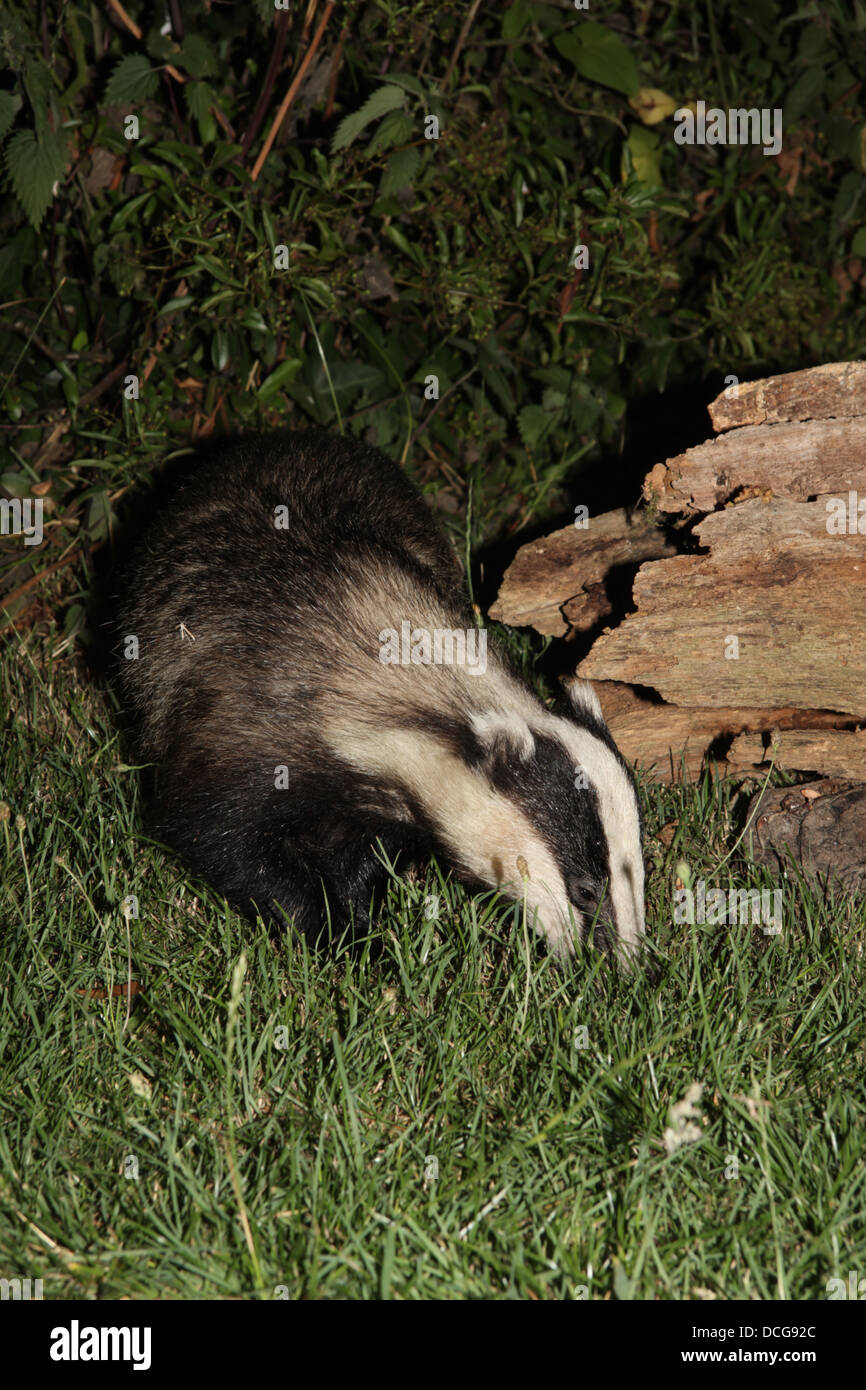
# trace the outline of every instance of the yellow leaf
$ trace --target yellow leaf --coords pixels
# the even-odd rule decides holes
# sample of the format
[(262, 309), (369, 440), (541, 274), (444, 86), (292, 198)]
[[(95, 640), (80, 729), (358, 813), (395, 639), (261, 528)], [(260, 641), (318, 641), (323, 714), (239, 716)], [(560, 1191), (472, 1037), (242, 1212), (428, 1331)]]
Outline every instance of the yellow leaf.
[(678, 109), (679, 103), (662, 90), (648, 87), (641, 87), (635, 96), (629, 98), (629, 104), (644, 124), (652, 126), (657, 124)]

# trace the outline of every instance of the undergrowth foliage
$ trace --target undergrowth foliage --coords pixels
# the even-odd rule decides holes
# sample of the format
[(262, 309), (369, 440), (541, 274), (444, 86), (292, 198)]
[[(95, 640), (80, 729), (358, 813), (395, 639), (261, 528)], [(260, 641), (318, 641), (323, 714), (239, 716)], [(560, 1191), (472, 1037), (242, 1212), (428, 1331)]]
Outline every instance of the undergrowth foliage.
[[(20, 582), (62, 556), (67, 564), (106, 541), (127, 482), (189, 439), (252, 425), (315, 423), (364, 434), (443, 488), (448, 509), (462, 511), (473, 486), (475, 539), (491, 538), (561, 505), (561, 486), (630, 443), (625, 407), (687, 383), (707, 399), (726, 377), (855, 356), (861, 345), (865, 142), (859, 79), (866, 43), (863, 14), (838, 1), (790, 17), (783, 3), (639, 6), (630, 12), (599, 2), (589, 15), (563, 3), (480, 7), (464, 35), (465, 4), (390, 3), (276, 10), (270, 5), (172, 6), (173, 23), (147, 6), (61, 6), (54, 24), (38, 25), (29, 6), (10, 0), (0, 18), (0, 45), (8, 65), (0, 106), (6, 189), (0, 259), (3, 486), (15, 497), (40, 486), (50, 522), (46, 546), (4, 585), (14, 593), (11, 617), (23, 611)], [(676, 145), (672, 111), (695, 101), (784, 110), (784, 149), (772, 159), (754, 145)], [(284, 120), (274, 120), (293, 86)]]

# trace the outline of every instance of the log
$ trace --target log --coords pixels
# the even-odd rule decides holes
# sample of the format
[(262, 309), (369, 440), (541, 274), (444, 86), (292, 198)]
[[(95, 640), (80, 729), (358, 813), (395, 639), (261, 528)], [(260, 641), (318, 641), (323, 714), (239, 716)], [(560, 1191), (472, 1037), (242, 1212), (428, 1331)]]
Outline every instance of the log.
[(711, 512), (744, 491), (802, 501), (829, 493), (846, 499), (853, 488), (866, 497), (866, 415), (846, 420), (827, 420), (747, 426), (688, 450), (656, 466), (649, 473), (642, 488), (645, 498), (662, 512), (692, 515)]
[(614, 610), (609, 588), (612, 572), (620, 566), (635, 566), (650, 558), (675, 555), (677, 550), (643, 512), (631, 517), (624, 508), (590, 518), (587, 529), (569, 526), (521, 547), (505, 574), (500, 591), (490, 611), (490, 617), (515, 627), (530, 626), (547, 636), (560, 636), (587, 631), (613, 616)]
[(837, 417), (866, 416), (866, 361), (833, 363), (739, 385), (724, 390), (708, 407), (714, 431), (718, 433), (736, 427), (792, 421), (821, 420)]
[(866, 362), (834, 363), (738, 386), (735, 397), (724, 391), (708, 409), (718, 437), (656, 466), (645, 480), (644, 495), (659, 512), (697, 520), (690, 533), (678, 527), (679, 552), (643, 517), (637, 522), (621, 510), (593, 519), (589, 533), (568, 528), (522, 548), (509, 571), (491, 616), (556, 637), (592, 632), (609, 622), (576, 672), (596, 685), (610, 730), (624, 754), (655, 779), (696, 777), (709, 760), (730, 775), (778, 768), (866, 779), (866, 619)]
[(593, 680), (615, 680), (656, 689), (668, 703), (703, 708), (756, 708), (785, 707), (827, 710), (866, 719), (866, 540), (858, 534), (828, 535), (825, 505), (772, 498), (768, 502), (751, 500), (708, 516), (695, 528), (700, 543), (710, 549), (708, 555), (684, 555), (642, 564), (633, 586), (637, 612), (626, 617), (617, 630), (603, 632), (578, 668), (579, 676)]
[(866, 730), (847, 731), (811, 729), (779, 731), (768, 740), (755, 733), (745, 733), (734, 739), (727, 756), (728, 770), (734, 772), (757, 769), (771, 761), (776, 768), (792, 772), (819, 772), (826, 776), (866, 781)]
[[(845, 718), (828, 712), (804, 711), (790, 707), (771, 709), (722, 708), (708, 709), (686, 708), (654, 700), (627, 684), (611, 681), (593, 681), (606, 721), (620, 750), (652, 781), (669, 782), (696, 780), (709, 760), (723, 774), (758, 770), (768, 755), (766, 750), (773, 736), (785, 739), (800, 736), (795, 731), (803, 729), (807, 738), (833, 737)], [(735, 764), (726, 747), (740, 748)], [(753, 762), (747, 758), (752, 751), (755, 755)], [(857, 737), (840, 733), (840, 737)]]

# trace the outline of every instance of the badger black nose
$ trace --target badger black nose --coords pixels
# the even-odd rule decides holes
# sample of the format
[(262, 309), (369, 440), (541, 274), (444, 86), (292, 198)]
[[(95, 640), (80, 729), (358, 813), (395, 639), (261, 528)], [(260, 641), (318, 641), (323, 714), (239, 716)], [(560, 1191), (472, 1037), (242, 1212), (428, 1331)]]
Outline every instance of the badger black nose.
[(607, 955), (611, 954), (616, 938), (615, 928), (611, 922), (599, 918), (591, 929), (592, 935), (592, 943), (597, 950)]

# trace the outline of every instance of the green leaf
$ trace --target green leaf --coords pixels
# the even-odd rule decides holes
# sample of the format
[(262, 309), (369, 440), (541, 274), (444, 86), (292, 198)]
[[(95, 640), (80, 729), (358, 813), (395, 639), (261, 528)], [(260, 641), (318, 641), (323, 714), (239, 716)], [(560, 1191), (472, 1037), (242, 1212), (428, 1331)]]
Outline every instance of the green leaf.
[(22, 103), (20, 95), (0, 90), (0, 141), (4, 138), (11, 126)]
[(508, 41), (514, 40), (521, 34), (527, 23), (532, 9), (532, 0), (513, 0), (511, 6), (505, 13), (502, 20), (501, 33), (503, 40)]
[(37, 137), (41, 139), (43, 132), (51, 130), (48, 119), (51, 108), (51, 101), (53, 86), (50, 70), (43, 61), (33, 58), (26, 63), (23, 75), (23, 79), (28, 98), (33, 112)]
[(185, 83), (185, 93), (188, 109), (198, 124), (200, 136), (203, 144), (210, 144), (216, 136), (216, 123), (210, 109), (211, 104), (215, 101), (215, 93), (209, 83), (202, 81)]
[(303, 364), (301, 358), (287, 359), (280, 363), (262, 384), (257, 393), (259, 399), (266, 398), (291, 381), (301, 368)]
[(851, 255), (862, 258), (866, 257), (866, 226), (862, 226), (855, 233), (851, 243)]
[(417, 77), (410, 74), (402, 73), (388, 73), (388, 84), (394, 84), (418, 95), (424, 95), (426, 90), (424, 86)]
[(784, 102), (784, 120), (786, 125), (794, 124), (806, 111), (812, 111), (817, 100), (824, 90), (827, 79), (826, 68), (816, 65), (803, 73), (795, 83)]
[(541, 440), (551, 427), (555, 417), (537, 405), (527, 405), (521, 409), (518, 415), (518, 426), (521, 438), (526, 448), (532, 450)]
[(191, 34), (184, 39), (177, 61), (177, 65), (184, 68), (193, 77), (199, 78), (215, 75), (218, 70), (216, 57), (211, 48), (204, 39), (197, 35)]
[(344, 118), (339, 125), (332, 142), (331, 150), (332, 154), (348, 148), (368, 125), (405, 103), (405, 94), (401, 88), (391, 83), (377, 89), (367, 100), (359, 110)]
[(849, 172), (841, 180), (834, 199), (831, 215), (831, 221), (836, 235), (845, 230), (846, 225), (855, 215), (859, 203), (863, 195), (863, 176), (854, 172)]
[(32, 483), (31, 479), (24, 474), (8, 472), (0, 476), (0, 486), (14, 497), (23, 498), (31, 495)]
[(415, 131), (415, 123), (403, 110), (389, 113), (380, 123), (367, 145), (367, 153), (371, 158), (396, 146), (408, 142)]
[(209, 114), (209, 108), (215, 97), (212, 87), (207, 82), (191, 82), (185, 84), (185, 94), (188, 110), (195, 119), (201, 120)]
[(66, 141), (62, 133), (49, 132), (38, 142), (34, 131), (24, 129), (10, 139), (6, 153), (6, 166), (12, 187), (32, 226), (37, 228), (53, 197), (54, 186), (64, 173), (68, 154)]
[(138, 104), (146, 100), (154, 94), (158, 85), (158, 74), (145, 55), (138, 54), (125, 57), (114, 68), (108, 81), (103, 104)]
[(386, 197), (411, 184), (421, 162), (421, 155), (415, 147), (398, 151), (389, 158), (380, 180), (379, 193), (381, 197)]
[(636, 95), (639, 85), (637, 65), (631, 51), (614, 33), (595, 21), (587, 21), (557, 36), (554, 41), (558, 52), (575, 66), (580, 75), (589, 80), (612, 88), (629, 96)]
[[(366, 391), (371, 391), (382, 386), (382, 373), (374, 364), (358, 360), (343, 361), (338, 359), (329, 364), (331, 380), (335, 393), (339, 395), (354, 396)], [(312, 388), (320, 395), (329, 395), (330, 387), (325, 378), (323, 370), (319, 368)]]
[(641, 184), (650, 187), (660, 187), (662, 183), (660, 164), (660, 149), (661, 141), (658, 134), (641, 126), (634, 125), (631, 130), (623, 152), (622, 172), (624, 180), (632, 172)]

